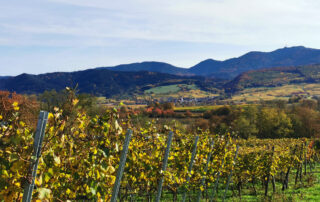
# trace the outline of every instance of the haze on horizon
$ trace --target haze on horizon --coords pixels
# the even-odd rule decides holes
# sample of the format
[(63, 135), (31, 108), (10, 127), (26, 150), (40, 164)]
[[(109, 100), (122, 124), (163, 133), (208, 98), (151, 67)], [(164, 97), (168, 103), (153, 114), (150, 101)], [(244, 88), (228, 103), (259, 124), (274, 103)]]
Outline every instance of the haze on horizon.
[(320, 1), (314, 0), (271, 0), (267, 1), (259, 0), (178, 0), (174, 1), (166, 0), (159, 1), (153, 0), (125, 0), (121, 1), (97, 0), (32, 0), (25, 1), (11, 0), (0, 3), (0, 75), (16, 75), (22, 73), (31, 73), (35, 74), (58, 71), (71, 71), (103, 66), (111, 66), (126, 63), (146, 61), (160, 61), (183, 67), (190, 67), (201, 61), (209, 58), (221, 60), (233, 57), (237, 57), (249, 51), (270, 51), (287, 46), (301, 45), (313, 48), (320, 48)]

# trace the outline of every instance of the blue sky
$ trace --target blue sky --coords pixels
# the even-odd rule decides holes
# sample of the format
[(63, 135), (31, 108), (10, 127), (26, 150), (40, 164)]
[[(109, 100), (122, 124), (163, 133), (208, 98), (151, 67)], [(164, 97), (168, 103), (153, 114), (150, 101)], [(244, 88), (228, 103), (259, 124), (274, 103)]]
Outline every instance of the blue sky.
[(160, 0), (33, 0), (3, 0), (0, 5), (0, 75), (16, 75), (24, 72), (35, 74), (58, 71), (71, 71), (103, 66), (109, 66), (126, 63), (146, 61), (160, 61), (167, 62), (180, 67), (190, 67), (203, 60), (210, 58), (222, 60), (233, 57), (237, 57), (251, 50), (264, 51), (269, 51), (286, 46), (302, 45), (314, 48), (320, 48), (320, 0), (314, 0)]

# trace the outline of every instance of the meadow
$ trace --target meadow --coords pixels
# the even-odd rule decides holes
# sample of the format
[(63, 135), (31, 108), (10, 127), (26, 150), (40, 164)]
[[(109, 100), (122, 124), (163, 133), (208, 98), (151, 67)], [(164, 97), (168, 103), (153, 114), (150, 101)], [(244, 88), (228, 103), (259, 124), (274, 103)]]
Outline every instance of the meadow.
[(160, 99), (167, 98), (182, 98), (180, 97), (189, 98), (202, 98), (207, 97), (218, 96), (218, 94), (211, 93), (200, 89), (197, 85), (193, 84), (187, 85), (189, 84), (176, 84), (174, 85), (170, 85), (155, 87), (144, 91), (144, 96), (151, 96), (154, 98), (162, 98)]

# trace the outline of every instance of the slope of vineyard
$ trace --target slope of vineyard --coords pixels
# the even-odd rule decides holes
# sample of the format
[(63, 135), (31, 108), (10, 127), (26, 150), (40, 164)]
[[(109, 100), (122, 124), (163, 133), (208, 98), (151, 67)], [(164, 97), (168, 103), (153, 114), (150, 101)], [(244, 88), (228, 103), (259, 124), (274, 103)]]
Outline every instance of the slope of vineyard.
[[(70, 96), (69, 111), (65, 112), (57, 108), (50, 115), (42, 150), (36, 183), (37, 188), (34, 192), (33, 198), (64, 201), (85, 199), (94, 200), (110, 200), (112, 190), (115, 180), (126, 129), (131, 128), (134, 132), (129, 148), (126, 165), (123, 178), (121, 182), (122, 191), (121, 195), (122, 199), (127, 200), (132, 197), (136, 200), (153, 198), (156, 193), (159, 180), (164, 175), (164, 191), (172, 193), (174, 201), (186, 190), (212, 190), (219, 177), (221, 186), (228, 182), (227, 178), (232, 177), (232, 189), (238, 189), (239, 193), (245, 187), (255, 190), (255, 185), (261, 182), (267, 190), (269, 181), (273, 184), (277, 181), (284, 189), (288, 188), (288, 174), (292, 168), (298, 169), (297, 175), (304, 175), (301, 168), (306, 162), (311, 169), (318, 157), (313, 140), (301, 139), (266, 139), (262, 140), (252, 139), (247, 140), (235, 139), (229, 133), (218, 135), (202, 132), (198, 134), (200, 136), (193, 168), (191, 174), (188, 171), (195, 135), (185, 133), (178, 127), (159, 126), (153, 121), (142, 127), (135, 126), (129, 121), (120, 120), (117, 109), (111, 109), (102, 115), (91, 117), (80, 109), (75, 107), (78, 100)], [(0, 137), (1, 148), (0, 155), (1, 174), (0, 179), (0, 197), (6, 201), (21, 200), (24, 183), (30, 179), (29, 168), (35, 157), (32, 156), (34, 129), (23, 122), (19, 115), (19, 103), (14, 103), (14, 115), (6, 121), (1, 116)], [(174, 132), (167, 169), (164, 173), (161, 169), (164, 152), (166, 147), (167, 135), (170, 130)], [(235, 160), (236, 145), (240, 147), (238, 156)], [(186, 181), (187, 176), (190, 176), (190, 182)], [(207, 162), (208, 154), (212, 155)], [(208, 171), (204, 170), (208, 163)], [(205, 178), (205, 184), (200, 182)]]

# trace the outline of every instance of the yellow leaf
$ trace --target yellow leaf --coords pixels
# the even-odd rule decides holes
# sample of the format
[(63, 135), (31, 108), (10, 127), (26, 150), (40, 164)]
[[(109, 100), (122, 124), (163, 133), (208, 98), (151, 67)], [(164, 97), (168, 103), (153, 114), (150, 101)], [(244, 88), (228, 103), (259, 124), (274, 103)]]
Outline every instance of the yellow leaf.
[(17, 107), (18, 106), (18, 102), (14, 102), (12, 105), (13, 107)]
[(56, 156), (54, 156), (54, 160), (55, 164), (60, 165), (61, 161), (60, 162), (60, 157)]
[(112, 166), (108, 166), (106, 171), (109, 173), (114, 173), (115, 172), (115, 168)]
[(18, 186), (19, 188), (21, 184), (19, 182), (15, 182), (17, 183), (14, 183), (14, 185)]
[(54, 117), (52, 113), (49, 113), (48, 115), (48, 119), (52, 119)]
[(87, 193), (90, 193), (90, 190), (88, 185), (87, 184), (85, 188)]
[(74, 106), (80, 101), (77, 99), (73, 99), (72, 101), (72, 105)]
[(111, 184), (114, 184), (116, 179), (116, 177), (115, 176), (111, 176)]
[(97, 179), (100, 179), (100, 174), (98, 170), (96, 170), (96, 173)]
[(7, 171), (5, 170), (3, 170), (2, 173), (3, 174), (7, 177), (9, 177), (9, 175)]
[(53, 169), (51, 168), (49, 168), (48, 171), (49, 174), (53, 175)]
[(46, 173), (45, 172), (44, 179), (46, 183), (50, 180), (50, 176)]

